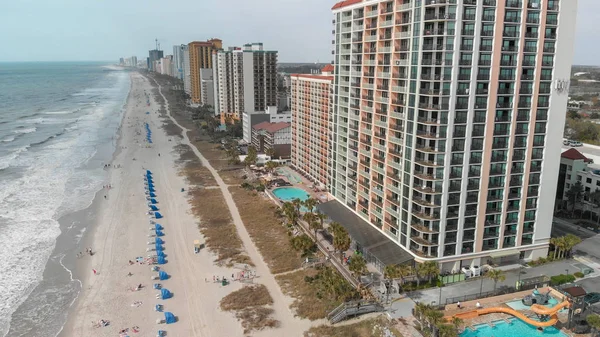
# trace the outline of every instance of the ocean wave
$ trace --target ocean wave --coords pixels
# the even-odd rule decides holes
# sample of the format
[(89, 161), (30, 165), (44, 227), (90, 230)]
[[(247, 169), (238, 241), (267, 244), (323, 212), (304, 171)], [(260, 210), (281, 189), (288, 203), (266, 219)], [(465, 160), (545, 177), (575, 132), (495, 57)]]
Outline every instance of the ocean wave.
[(44, 114), (49, 115), (58, 115), (71, 114), (79, 110), (74, 110), (76, 111), (54, 111), (44, 112)]
[(15, 136), (9, 136), (1, 140), (2, 142), (6, 143), (11, 142), (15, 140)]
[(28, 127), (30, 128), (23, 127), (19, 127), (18, 129), (13, 131), (14, 133), (21, 134), (33, 133), (33, 132), (37, 131), (37, 128), (35, 127)]

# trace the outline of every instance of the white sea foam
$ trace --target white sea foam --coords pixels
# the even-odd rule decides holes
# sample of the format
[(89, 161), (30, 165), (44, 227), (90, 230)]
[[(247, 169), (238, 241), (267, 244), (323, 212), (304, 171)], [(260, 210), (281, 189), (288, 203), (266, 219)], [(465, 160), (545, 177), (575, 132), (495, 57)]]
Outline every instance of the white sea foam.
[[(91, 202), (96, 191), (100, 189), (104, 173), (101, 169), (97, 171), (82, 170), (80, 166), (85, 165), (96, 152), (94, 146), (107, 140), (99, 138), (99, 132), (105, 133), (102, 122), (115, 114), (117, 101), (109, 98), (114, 94), (120, 97), (123, 90), (128, 87), (128, 76), (124, 73), (117, 83), (116, 88), (92, 90), (94, 94), (103, 96), (101, 103), (87, 111), (87, 115), (65, 129), (65, 133), (33, 151), (28, 152), (26, 147), (19, 149), (0, 159), (0, 169), (5, 165), (18, 165), (24, 167), (19, 178), (11, 180), (0, 180), (0, 257), (0, 283), (3, 289), (0, 293), (0, 336), (7, 332), (12, 313), (29, 295), (42, 279), (44, 268), (54, 248), (60, 229), (56, 220), (62, 215), (87, 207)], [(47, 122), (49, 118), (33, 118), (24, 122), (33, 124)], [(18, 129), (18, 133), (35, 132), (35, 127)], [(81, 238), (83, 232), (76, 237)]]
[(7, 136), (9, 137), (4, 137), (6, 138), (2, 139), (2, 142), (6, 142), (5, 143), (14, 141), (15, 140), (15, 136)]
[(31, 127), (27, 128), (23, 128), (19, 129), (13, 131), (14, 133), (23, 134), (31, 133), (37, 131), (37, 128), (35, 127)]
[(76, 111), (51, 111), (47, 112), (44, 112), (44, 114), (49, 115), (58, 115), (71, 114), (75, 112)]

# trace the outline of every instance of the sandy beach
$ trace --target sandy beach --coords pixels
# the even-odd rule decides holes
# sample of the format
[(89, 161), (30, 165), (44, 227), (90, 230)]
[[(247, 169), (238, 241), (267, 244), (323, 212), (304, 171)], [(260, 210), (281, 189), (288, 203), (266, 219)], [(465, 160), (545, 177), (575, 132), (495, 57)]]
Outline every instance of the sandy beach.
[[(214, 276), (231, 278), (232, 268), (223, 268), (213, 265), (213, 258), (206, 249), (199, 254), (193, 252), (193, 240), (202, 238), (196, 226), (196, 221), (190, 213), (186, 195), (180, 190), (187, 187), (184, 178), (178, 175), (173, 148), (177, 143), (172, 137), (167, 137), (160, 127), (162, 123), (157, 112), (159, 107), (153, 99), (150, 82), (138, 73), (132, 73), (132, 85), (121, 129), (117, 151), (110, 168), (110, 189), (106, 189), (99, 207), (97, 223), (89, 243), (95, 254), (81, 259), (85, 265), (82, 280), (83, 288), (72, 310), (67, 323), (60, 336), (118, 336), (121, 330), (128, 329), (131, 336), (156, 336), (158, 328), (166, 330), (169, 336), (242, 336), (242, 328), (233, 315), (220, 311), (217, 306), (221, 298), (232, 291), (240, 288), (241, 284), (235, 282), (225, 287), (211, 281)], [(136, 257), (145, 257), (150, 227), (147, 202), (145, 198), (143, 174), (147, 168), (152, 171), (157, 192), (158, 206), (164, 218), (158, 221), (164, 228), (165, 251), (168, 263), (160, 267), (172, 277), (165, 281), (151, 281), (151, 276), (158, 274), (145, 264), (129, 264), (130, 260), (135, 261)], [(163, 304), (165, 310), (173, 313), (178, 319), (177, 324), (157, 325), (156, 320), (165, 316), (153, 310), (156, 304)], [(152, 287), (155, 282), (159, 282), (173, 293), (173, 298), (166, 300), (156, 300), (157, 291)], [(151, 126), (153, 144), (146, 143), (145, 122)], [(108, 326), (96, 328), (93, 324), (105, 319), (110, 322)], [(138, 291), (130, 291), (140, 283), (144, 287)], [(146, 93), (150, 95), (150, 106), (146, 105)], [(139, 333), (133, 332), (133, 327), (139, 327)]]

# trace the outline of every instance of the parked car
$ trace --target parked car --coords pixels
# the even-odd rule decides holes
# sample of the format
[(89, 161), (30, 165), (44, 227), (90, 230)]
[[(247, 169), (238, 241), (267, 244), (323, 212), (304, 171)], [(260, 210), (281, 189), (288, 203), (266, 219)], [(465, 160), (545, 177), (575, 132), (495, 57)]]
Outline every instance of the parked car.
[(583, 144), (581, 142), (577, 141), (569, 141), (569, 146), (574, 147), (581, 147)]
[(591, 293), (587, 293), (584, 297), (584, 301), (588, 304), (592, 304), (596, 303), (600, 301), (600, 293), (596, 292), (589, 292)]

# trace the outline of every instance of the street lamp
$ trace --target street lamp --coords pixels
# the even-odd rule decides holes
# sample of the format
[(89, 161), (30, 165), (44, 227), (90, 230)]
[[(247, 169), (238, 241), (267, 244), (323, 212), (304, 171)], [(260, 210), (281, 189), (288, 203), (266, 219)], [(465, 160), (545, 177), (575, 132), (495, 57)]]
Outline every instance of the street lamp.
[(565, 269), (567, 277), (569, 274), (569, 269)]

